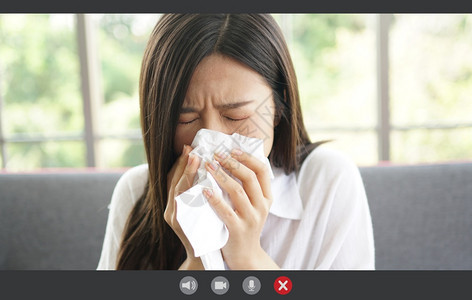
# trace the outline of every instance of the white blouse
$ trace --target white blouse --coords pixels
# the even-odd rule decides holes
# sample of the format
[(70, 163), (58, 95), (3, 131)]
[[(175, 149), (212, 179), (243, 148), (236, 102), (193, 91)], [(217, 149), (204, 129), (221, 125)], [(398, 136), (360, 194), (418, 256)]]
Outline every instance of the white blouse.
[[(304, 161), (299, 171), (286, 175), (281, 168), (273, 168), (274, 177), (272, 181), (273, 203), (261, 235), (261, 245), (268, 254), (283, 270), (315, 270), (340, 269), (349, 270), (356, 269), (371, 270), (375, 269), (375, 260), (372, 222), (364, 186), (358, 167), (343, 154), (324, 145), (312, 151)], [(125, 223), (135, 203), (143, 193), (147, 181), (148, 171), (147, 163), (127, 170), (118, 181), (113, 193), (109, 207), (109, 213), (101, 256), (98, 265), (97, 270), (115, 269), (116, 263)]]

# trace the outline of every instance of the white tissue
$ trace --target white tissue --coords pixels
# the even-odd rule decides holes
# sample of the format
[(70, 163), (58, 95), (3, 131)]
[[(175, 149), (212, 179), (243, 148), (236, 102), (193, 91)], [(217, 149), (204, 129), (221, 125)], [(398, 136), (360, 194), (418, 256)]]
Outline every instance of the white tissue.
[(177, 207), (177, 220), (186, 236), (194, 249), (196, 257), (200, 257), (206, 270), (224, 270), (225, 268), (220, 249), (225, 245), (229, 237), (229, 233), (226, 226), (217, 215), (202, 192), (204, 188), (211, 188), (215, 194), (221, 197), (232, 205), (227, 193), (220, 188), (214, 178), (205, 170), (205, 161), (213, 162), (213, 155), (218, 152), (229, 153), (235, 148), (238, 148), (245, 152), (249, 153), (267, 164), (272, 179), (273, 175), (269, 161), (264, 154), (264, 144), (262, 139), (247, 137), (236, 133), (229, 135), (216, 131), (205, 129), (201, 129), (197, 133), (192, 143), (193, 150), (190, 153), (200, 157), (200, 165), (192, 187), (175, 198)]

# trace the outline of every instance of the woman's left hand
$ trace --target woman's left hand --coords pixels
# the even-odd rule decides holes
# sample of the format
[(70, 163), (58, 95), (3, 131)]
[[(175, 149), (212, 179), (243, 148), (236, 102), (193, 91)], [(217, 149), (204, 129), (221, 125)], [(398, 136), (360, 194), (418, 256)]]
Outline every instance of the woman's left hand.
[[(267, 166), (254, 156), (236, 149), (229, 154), (221, 154), (214, 155), (220, 166), (215, 163), (206, 163), (206, 168), (213, 176), (221, 188), (227, 192), (233, 205), (234, 209), (220, 197), (208, 189), (204, 191), (209, 202), (229, 230), (229, 238), (227, 243), (222, 249), (223, 257), (230, 269), (275, 269), (279, 268), (263, 249), (260, 244), (260, 236), (273, 200), (271, 189), (271, 182)], [(241, 181), (241, 184), (231, 177), (226, 171)]]

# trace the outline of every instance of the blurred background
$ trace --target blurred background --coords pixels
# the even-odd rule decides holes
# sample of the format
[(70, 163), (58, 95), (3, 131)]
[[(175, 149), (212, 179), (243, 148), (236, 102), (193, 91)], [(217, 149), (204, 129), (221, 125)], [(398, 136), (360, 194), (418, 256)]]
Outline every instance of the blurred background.
[[(383, 164), (423, 164), (468, 161), (472, 160), (472, 14), (274, 14), (286, 37), (297, 72), (304, 118), (312, 140), (333, 139), (329, 146), (340, 150), (350, 157), (360, 166)], [(126, 168), (145, 162), (139, 118), (138, 82), (142, 56), (149, 34), (160, 16), (155, 14), (0, 14), (0, 166), (7, 172), (31, 171), (48, 168), (95, 168), (99, 169)]]

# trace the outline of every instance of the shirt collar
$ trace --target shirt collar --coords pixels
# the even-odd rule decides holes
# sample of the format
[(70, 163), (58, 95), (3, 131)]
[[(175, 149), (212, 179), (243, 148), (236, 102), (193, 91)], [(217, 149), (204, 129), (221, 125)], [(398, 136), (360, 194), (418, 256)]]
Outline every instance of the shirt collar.
[(282, 168), (278, 168), (272, 167), (274, 178), (271, 179), (271, 187), (273, 198), (273, 202), (269, 212), (279, 217), (297, 220), (300, 220), (303, 212), (303, 207), (298, 188), (295, 172), (292, 172), (287, 175)]

